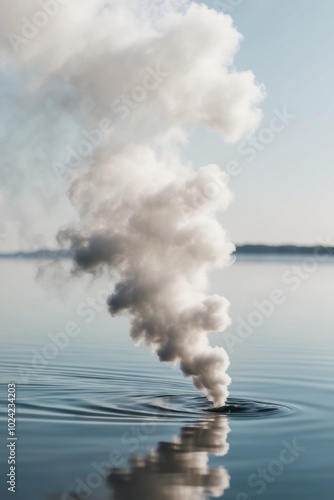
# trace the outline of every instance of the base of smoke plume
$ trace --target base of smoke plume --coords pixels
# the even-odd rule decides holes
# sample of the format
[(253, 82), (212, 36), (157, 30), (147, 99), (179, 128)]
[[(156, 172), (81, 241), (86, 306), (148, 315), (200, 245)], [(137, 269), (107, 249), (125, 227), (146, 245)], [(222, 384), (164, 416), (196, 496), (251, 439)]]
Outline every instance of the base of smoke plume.
[(228, 398), (228, 399), (225, 405), (220, 407), (214, 407), (206, 408), (204, 411), (211, 413), (238, 417), (262, 417), (275, 416), (289, 414), (295, 410), (291, 407), (260, 401), (256, 401), (233, 398)]

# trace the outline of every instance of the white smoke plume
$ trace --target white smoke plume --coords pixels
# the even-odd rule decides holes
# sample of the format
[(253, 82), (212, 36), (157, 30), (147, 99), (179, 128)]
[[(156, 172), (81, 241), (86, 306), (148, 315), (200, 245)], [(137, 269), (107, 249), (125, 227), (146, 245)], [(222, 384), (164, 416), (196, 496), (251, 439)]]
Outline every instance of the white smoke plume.
[[(76, 121), (80, 142), (64, 144), (63, 159), (52, 163), (51, 168), (69, 184), (69, 198), (78, 215), (78, 221), (59, 232), (58, 241), (75, 251), (75, 272), (111, 269), (117, 273), (118, 281), (108, 303), (111, 314), (128, 314), (131, 319), (131, 334), (135, 342), (146, 342), (158, 355), (160, 360), (178, 363), (184, 374), (218, 407), (226, 402), (230, 380), (226, 372), (229, 364), (228, 356), (222, 348), (210, 346), (207, 334), (212, 331), (222, 331), (230, 324), (227, 299), (207, 293), (208, 273), (214, 269), (228, 265), (234, 248), (216, 217), (217, 213), (227, 207), (233, 197), (227, 186), (227, 178), (216, 165), (207, 165), (196, 171), (189, 162), (182, 161), (180, 149), (186, 140), (190, 127), (203, 126), (220, 133), (225, 141), (233, 142), (252, 133), (262, 117), (257, 106), (265, 93), (251, 71), (236, 72), (232, 61), (242, 39), (229, 16), (201, 4), (184, 0), (70, 0), (26, 1), (12, 0), (0, 22), (2, 38), (1, 67), (18, 66), (25, 94), (29, 99), (46, 94), (46, 89), (65, 89), (66, 99), (61, 104)], [(50, 119), (48, 127), (57, 135), (58, 128)]]

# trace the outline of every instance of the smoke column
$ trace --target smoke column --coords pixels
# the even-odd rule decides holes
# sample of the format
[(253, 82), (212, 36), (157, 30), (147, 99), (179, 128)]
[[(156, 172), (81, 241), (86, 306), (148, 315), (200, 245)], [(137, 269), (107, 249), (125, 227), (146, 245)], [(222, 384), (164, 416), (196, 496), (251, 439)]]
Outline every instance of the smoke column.
[[(110, 315), (127, 314), (131, 321), (131, 335), (135, 343), (144, 342), (156, 352), (160, 360), (178, 364), (185, 376), (217, 406), (225, 404), (230, 379), (226, 372), (230, 361), (224, 349), (210, 346), (207, 335), (210, 331), (223, 331), (230, 323), (227, 299), (207, 293), (209, 271), (229, 265), (234, 247), (216, 217), (218, 213), (229, 205), (232, 197), (227, 185), (227, 176), (215, 164), (196, 169), (182, 158), (182, 149), (193, 127), (204, 127), (219, 133), (224, 140), (231, 143), (251, 134), (262, 118), (258, 106), (264, 94), (262, 86), (257, 84), (251, 71), (236, 72), (232, 61), (242, 39), (229, 16), (194, 2), (179, 0), (113, 0), (109, 1), (83, 0), (38, 2), (13, 0), (0, 24), (2, 36), (10, 29), (0, 53), (2, 66), (15, 63), (15, 71), (25, 97), (38, 103), (37, 96), (49, 95), (76, 122), (78, 141), (65, 143), (62, 150), (63, 157), (50, 165), (57, 178), (68, 185), (68, 196), (78, 215), (76, 222), (59, 231), (58, 242), (74, 251), (74, 273), (86, 272), (97, 273), (111, 271), (117, 275), (117, 283), (108, 303)], [(56, 136), (63, 128), (49, 117), (46, 125)], [(36, 27), (40, 10), (49, 18), (45, 26)]]

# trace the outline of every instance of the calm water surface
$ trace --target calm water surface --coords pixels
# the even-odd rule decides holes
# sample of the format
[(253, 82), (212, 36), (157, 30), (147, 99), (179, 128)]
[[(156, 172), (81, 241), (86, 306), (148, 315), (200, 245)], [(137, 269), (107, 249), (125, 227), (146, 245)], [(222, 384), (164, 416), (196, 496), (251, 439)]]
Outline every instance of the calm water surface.
[[(195, 500), (215, 498), (230, 500), (268, 499), (273, 500), (332, 500), (334, 496), (334, 409), (333, 384), (334, 262), (324, 263), (297, 279), (294, 268), (303, 262), (295, 259), (240, 260), (224, 273), (215, 274), (211, 288), (230, 299), (233, 324), (226, 335), (213, 334), (211, 343), (227, 347), (231, 361), (229, 372), (233, 380), (227, 413), (209, 411), (210, 405), (176, 369), (162, 363), (144, 346), (134, 347), (129, 339), (127, 318), (111, 319), (102, 305), (107, 282), (101, 281), (93, 285), (80, 280), (65, 289), (58, 290), (59, 272), (41, 284), (35, 281), (36, 263), (20, 261), (0, 261), (2, 280), (0, 295), (2, 329), (1, 372), (1, 431), (0, 435), (1, 479), (1, 498), (23, 500), (126, 499), (151, 500)], [(15, 495), (6, 491), (7, 456), (6, 401), (7, 384), (13, 381), (17, 383), (17, 491)], [(268, 302), (274, 290), (281, 303), (272, 307)], [(66, 329), (77, 334), (73, 337), (57, 335)], [(250, 317), (253, 326), (242, 323)], [(57, 337), (58, 347), (51, 341)]]

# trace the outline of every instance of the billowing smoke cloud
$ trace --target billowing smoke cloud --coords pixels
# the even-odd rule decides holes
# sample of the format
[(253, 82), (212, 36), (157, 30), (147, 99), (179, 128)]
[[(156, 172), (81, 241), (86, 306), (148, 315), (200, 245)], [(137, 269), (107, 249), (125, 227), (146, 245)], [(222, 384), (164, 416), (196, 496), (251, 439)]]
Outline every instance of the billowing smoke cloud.
[(161, 360), (177, 363), (185, 375), (217, 405), (223, 405), (227, 398), (230, 379), (226, 372), (230, 361), (222, 348), (209, 346), (207, 334), (211, 331), (222, 331), (230, 324), (227, 299), (207, 293), (209, 271), (230, 264), (233, 247), (215, 215), (227, 207), (232, 197), (227, 185), (227, 178), (216, 165), (207, 165), (198, 170), (181, 160), (180, 148), (186, 140), (189, 127), (203, 126), (220, 133), (226, 141), (233, 142), (252, 133), (262, 117), (257, 105), (264, 95), (251, 71), (237, 72), (232, 64), (241, 39), (230, 17), (205, 6), (183, 0), (127, 0), (82, 0), (42, 2), (13, 0), (0, 25), (6, 44), (1, 53), (1, 65), (8, 68), (14, 59), (23, 74), (30, 74), (24, 86), (27, 97), (42, 95), (47, 88), (66, 88), (66, 108), (76, 120), (81, 140), (64, 144), (63, 157), (50, 165), (58, 178), (69, 183), (69, 198), (77, 212), (79, 221), (59, 232), (58, 241), (75, 251), (75, 272), (98, 272), (109, 269), (117, 273), (118, 280), (108, 304), (111, 315), (128, 314), (131, 319), (131, 334), (135, 342), (146, 342), (158, 355)]

